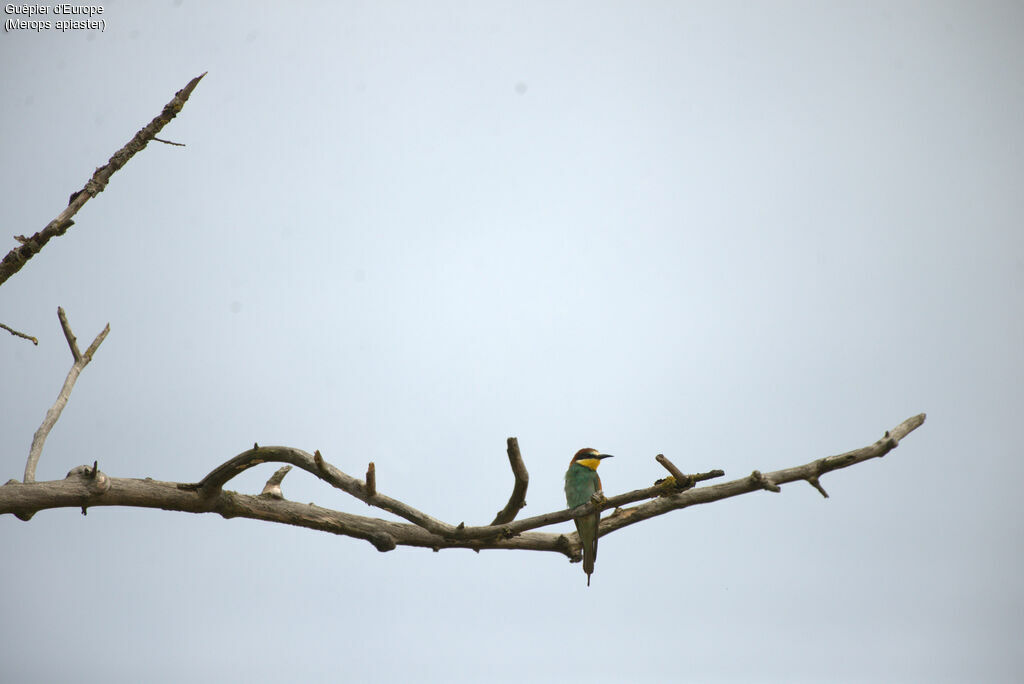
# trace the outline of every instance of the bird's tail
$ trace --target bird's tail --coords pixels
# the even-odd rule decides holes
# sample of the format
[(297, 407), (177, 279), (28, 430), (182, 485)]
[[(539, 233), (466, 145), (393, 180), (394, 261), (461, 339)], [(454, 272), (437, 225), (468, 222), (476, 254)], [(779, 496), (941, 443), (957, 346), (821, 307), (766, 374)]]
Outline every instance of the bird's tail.
[(583, 554), (583, 567), (584, 571), (587, 575), (587, 585), (589, 588), (591, 575), (594, 571), (595, 562), (597, 553), (597, 540), (596, 535), (591, 545), (584, 545)]

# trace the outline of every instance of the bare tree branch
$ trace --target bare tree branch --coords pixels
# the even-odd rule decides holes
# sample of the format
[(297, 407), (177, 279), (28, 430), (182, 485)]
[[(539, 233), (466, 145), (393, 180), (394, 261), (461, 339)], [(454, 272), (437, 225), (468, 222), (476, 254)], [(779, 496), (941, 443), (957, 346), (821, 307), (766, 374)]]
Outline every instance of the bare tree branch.
[(11, 250), (0, 262), (0, 285), (23, 267), (25, 263), (39, 252), (51, 238), (64, 234), (74, 223), (72, 218), (88, 200), (102, 192), (112, 175), (126, 164), (135, 154), (143, 149), (180, 111), (199, 82), (207, 74), (203, 74), (192, 79), (185, 87), (176, 93), (174, 97), (163, 109), (161, 113), (142, 129), (123, 147), (114, 154), (105, 165), (97, 169), (82, 189), (72, 194), (67, 207), (45, 227), (28, 238), (20, 237), (20, 246)]
[(47, 412), (42, 423), (34, 435), (24, 473), (24, 483), (31, 483), (35, 481), (35, 472), (46, 438), (60, 416), (69, 398), (74, 385), (80, 373), (91, 360), (95, 352), (110, 331), (109, 322), (97, 336), (84, 354), (79, 351), (76, 339), (70, 328), (64, 310), (58, 306), (58, 316), (63, 330), (74, 358), (74, 362), (69, 372), (54, 404)]
[(77, 339), (70, 328), (65, 312), (62, 307), (58, 307), (58, 318), (67, 342), (72, 353), (75, 362), (80, 360), (82, 356), (77, 344)]
[(431, 517), (407, 504), (378, 493), (368, 497), (364, 483), (348, 475), (325, 461), (318, 450), (312, 455), (296, 448), (276, 446), (257, 447), (242, 453), (211, 471), (203, 480), (196, 484), (183, 486), (198, 490), (204, 499), (213, 499), (218, 496), (224, 484), (243, 471), (268, 461), (288, 463), (307, 471), (335, 487), (366, 503), (399, 516), (438, 536), (452, 536), (456, 534), (455, 527)]
[(829, 496), (820, 483), (819, 478), (815, 475), (807, 478), (807, 481), (825, 498), (829, 498)]
[[(599, 534), (603, 535), (670, 511), (720, 500), (764, 489), (766, 482), (778, 486), (800, 480), (816, 480), (823, 474), (885, 455), (926, 419), (923, 413), (903, 422), (872, 445), (786, 469), (753, 475), (717, 485), (679, 490), (674, 480), (576, 507), (504, 524), (473, 527), (447, 525), (403, 503), (378, 494), (369, 496), (364, 484), (325, 462), (322, 456), (287, 447), (261, 447), (257, 446), (222, 464), (198, 483), (186, 484), (107, 477), (93, 465), (74, 468), (65, 480), (27, 484), (12, 480), (0, 488), (0, 511), (26, 520), (39, 510), (64, 507), (133, 506), (199, 513), (216, 512), (226, 518), (243, 517), (300, 526), (369, 541), (380, 551), (389, 551), (400, 545), (429, 548), (510, 549), (558, 552), (577, 562), (581, 556), (578, 534), (555, 534), (530, 531), (597, 511), (617, 508), (600, 523)], [(279, 484), (286, 471), (283, 467), (269, 480), (262, 496), (254, 496), (223, 490), (223, 485), (239, 473), (262, 462), (285, 462), (303, 469), (359, 499), (407, 519), (409, 523), (382, 520), (289, 501), (267, 491), (273, 483)], [(720, 476), (721, 470), (682, 476), (687, 485)], [(622, 509), (623, 505), (644, 500), (642, 504)]]
[(511, 436), (507, 441), (507, 452), (510, 464), (514, 477), (514, 483), (513, 490), (505, 507), (498, 513), (490, 525), (500, 525), (514, 520), (519, 511), (526, 505), (525, 497), (529, 482), (529, 475), (521, 456), (517, 438)]
[[(674, 484), (677, 488), (688, 488), (688, 486), (693, 486), (693, 482), (689, 481), (687, 477), (666, 457), (662, 454), (658, 454), (654, 459), (670, 472), (670, 478), (666, 478), (671, 480), (670, 484)], [(659, 484), (666, 481), (657, 481), (656, 484)]]
[(666, 457), (662, 454), (658, 454), (654, 459), (670, 473), (669, 477), (655, 481), (655, 485), (659, 485), (665, 489), (664, 495), (687, 490), (693, 487), (699, 482), (724, 476), (724, 471), (718, 469), (702, 473), (688, 475), (683, 473)]
[(34, 345), (38, 346), (38, 339), (35, 337), (26, 334), (12, 328), (0, 322), (0, 327), (15, 336), (31, 341)]
[(599, 535), (607, 534), (621, 528), (671, 511), (724, 499), (764, 489), (764, 480), (777, 485), (804, 480), (813, 483), (823, 474), (860, 463), (869, 459), (882, 457), (898, 446), (900, 440), (924, 423), (926, 415), (922, 413), (907, 419), (890, 431), (886, 431), (883, 437), (871, 445), (845, 453), (816, 460), (806, 464), (763, 474), (757, 473), (761, 477), (750, 476), (717, 485), (692, 489), (682, 493), (664, 497), (619, 511), (601, 521), (599, 528)]
[(81, 466), (71, 471), (65, 480), (24, 484), (13, 480), (0, 487), (0, 513), (26, 514), (50, 508), (92, 506), (125, 506), (164, 509), (195, 513), (215, 512), (226, 518), (240, 517), (287, 524), (366, 540), (382, 551), (392, 550), (398, 545), (428, 548), (511, 549), (554, 551), (570, 556), (568, 540), (562, 534), (532, 533), (509, 539), (495, 539), (485, 542), (448, 539), (434, 535), (417, 525), (371, 518), (328, 509), (315, 505), (227, 491), (222, 491), (211, 501), (204, 500), (199, 491), (176, 483), (145, 479), (111, 478), (100, 471), (98, 478), (109, 485), (105, 491), (84, 477), (82, 469), (92, 466)]

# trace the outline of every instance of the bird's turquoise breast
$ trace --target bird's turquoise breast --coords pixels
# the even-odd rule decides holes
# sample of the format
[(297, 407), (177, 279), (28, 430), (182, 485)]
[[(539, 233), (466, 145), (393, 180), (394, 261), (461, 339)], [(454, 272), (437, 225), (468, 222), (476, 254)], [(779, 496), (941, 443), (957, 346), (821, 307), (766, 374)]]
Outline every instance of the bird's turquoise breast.
[(600, 487), (600, 481), (596, 472), (590, 468), (574, 463), (569, 468), (565, 476), (565, 489), (567, 505), (572, 508), (586, 503)]

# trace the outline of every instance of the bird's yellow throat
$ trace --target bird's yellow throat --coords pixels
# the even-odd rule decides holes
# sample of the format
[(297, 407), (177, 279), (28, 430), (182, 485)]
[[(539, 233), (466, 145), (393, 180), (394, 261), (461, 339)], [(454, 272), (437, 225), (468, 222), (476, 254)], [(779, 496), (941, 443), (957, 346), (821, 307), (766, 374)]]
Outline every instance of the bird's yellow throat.
[(593, 458), (577, 459), (575, 463), (579, 464), (592, 470), (596, 470), (601, 461), (600, 459)]

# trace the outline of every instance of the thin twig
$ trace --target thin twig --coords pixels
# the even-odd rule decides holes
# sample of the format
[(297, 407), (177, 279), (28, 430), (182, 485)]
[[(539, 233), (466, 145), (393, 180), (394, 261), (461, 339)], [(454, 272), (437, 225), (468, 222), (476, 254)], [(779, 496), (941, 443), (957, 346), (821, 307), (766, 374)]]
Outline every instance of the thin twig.
[(722, 477), (726, 474), (722, 469), (715, 469), (707, 472), (694, 474), (686, 476), (694, 482), (699, 482)]
[(66, 316), (62, 308), (58, 308), (58, 316), (74, 357), (74, 362), (67, 376), (54, 404), (47, 412), (42, 423), (34, 435), (26, 465), (24, 476), (24, 483), (30, 483), (35, 481), (35, 472), (46, 438), (58, 420), (69, 398), (74, 385), (81, 371), (88, 365), (97, 349), (109, 332), (110, 328), (109, 324), (99, 333), (84, 354), (79, 352), (75, 338), (68, 325)]
[(693, 481), (688, 476), (684, 474), (666, 457), (662, 454), (658, 454), (655, 458), (656, 461), (669, 471), (676, 488), (683, 489), (692, 486)]
[(521, 456), (517, 438), (510, 436), (507, 440), (507, 452), (510, 464), (514, 477), (514, 483), (513, 490), (505, 507), (498, 513), (490, 525), (499, 525), (511, 522), (526, 504), (525, 498), (529, 482), (529, 475)]
[(153, 139), (154, 141), (163, 143), (169, 145), (182, 147), (187, 146), (183, 143), (179, 143), (162, 139), (154, 136)]
[(700, 482), (724, 476), (724, 471), (720, 469), (715, 469), (704, 473), (688, 474), (683, 473), (663, 455), (660, 454), (654, 458), (671, 473), (668, 477), (656, 480), (654, 484), (663, 488), (662, 497), (690, 489)]
[(205, 77), (205, 73), (192, 79), (185, 87), (176, 93), (174, 97), (149, 124), (137, 132), (130, 141), (113, 155), (105, 165), (97, 169), (82, 189), (72, 193), (67, 207), (55, 218), (41, 230), (29, 237), (19, 241), (21, 245), (11, 250), (0, 262), (0, 285), (23, 267), (25, 263), (39, 252), (51, 238), (64, 234), (74, 223), (72, 218), (88, 200), (102, 192), (113, 174), (121, 168), (168, 124), (178, 114), (201, 79)]
[(81, 360), (82, 355), (77, 345), (77, 339), (71, 330), (70, 326), (67, 319), (66, 314), (62, 307), (58, 307), (58, 318), (64, 334), (75, 361)]
[(38, 346), (38, 339), (35, 337), (26, 334), (12, 328), (0, 322), (0, 327), (15, 336), (31, 341), (34, 345)]
[(806, 478), (809, 484), (815, 488), (824, 498), (830, 498), (827, 492), (820, 483), (819, 479), (815, 474)]

